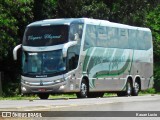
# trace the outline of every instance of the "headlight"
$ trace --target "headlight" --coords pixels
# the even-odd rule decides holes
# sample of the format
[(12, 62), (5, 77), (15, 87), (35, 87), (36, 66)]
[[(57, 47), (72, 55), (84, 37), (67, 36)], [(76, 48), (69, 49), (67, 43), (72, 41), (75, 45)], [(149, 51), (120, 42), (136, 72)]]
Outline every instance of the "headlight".
[(21, 83), (28, 84), (30, 83), (24, 80), (21, 80)]
[(64, 79), (59, 79), (57, 80), (53, 81), (56, 83), (64, 82)]

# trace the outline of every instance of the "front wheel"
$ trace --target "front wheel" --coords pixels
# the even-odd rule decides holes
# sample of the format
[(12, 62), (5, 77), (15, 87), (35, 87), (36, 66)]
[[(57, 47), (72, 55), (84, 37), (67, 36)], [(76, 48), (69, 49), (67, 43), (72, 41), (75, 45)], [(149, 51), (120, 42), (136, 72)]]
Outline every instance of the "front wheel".
[(87, 98), (88, 96), (88, 89), (89, 89), (86, 81), (84, 80), (83, 79), (80, 87), (80, 92), (75, 94), (77, 95), (77, 98)]
[(37, 95), (39, 96), (38, 97), (41, 99), (48, 99), (49, 98), (49, 94), (47, 93), (41, 93)]

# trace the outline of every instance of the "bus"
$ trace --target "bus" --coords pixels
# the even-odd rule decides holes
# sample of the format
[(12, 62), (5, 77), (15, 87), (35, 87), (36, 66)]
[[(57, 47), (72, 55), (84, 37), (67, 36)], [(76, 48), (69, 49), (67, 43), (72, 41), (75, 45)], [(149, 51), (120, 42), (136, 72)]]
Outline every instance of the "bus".
[(78, 98), (86, 98), (103, 97), (104, 93), (109, 92), (115, 93), (119, 96), (138, 96), (139, 91), (153, 87), (153, 50), (151, 29), (115, 23), (104, 20), (85, 18), (66, 18), (64, 19), (49, 19), (33, 22), (27, 26), (24, 34), (22, 44), (16, 46), (13, 51), (14, 60), (17, 60), (17, 52), (21, 47), (22, 54), (21, 90), (23, 94), (37, 94), (40, 99), (48, 99), (50, 94), (67, 93), (75, 93)]

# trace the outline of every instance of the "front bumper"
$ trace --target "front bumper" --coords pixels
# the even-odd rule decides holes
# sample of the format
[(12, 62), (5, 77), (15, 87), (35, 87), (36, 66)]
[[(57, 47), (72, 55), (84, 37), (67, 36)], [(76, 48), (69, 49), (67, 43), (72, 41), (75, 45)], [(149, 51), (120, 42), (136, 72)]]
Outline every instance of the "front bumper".
[(52, 85), (44, 85), (40, 86), (42, 85), (36, 86), (32, 86), (22, 83), (21, 84), (21, 91), (23, 94), (28, 93), (63, 93), (67, 92), (65, 93), (69, 92), (66, 81)]

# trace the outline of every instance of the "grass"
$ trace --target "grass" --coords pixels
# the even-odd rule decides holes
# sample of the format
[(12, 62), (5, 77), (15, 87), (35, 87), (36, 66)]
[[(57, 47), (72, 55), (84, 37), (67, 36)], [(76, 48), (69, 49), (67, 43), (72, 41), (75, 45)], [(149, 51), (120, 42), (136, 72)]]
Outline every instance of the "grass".
[(156, 92), (154, 88), (150, 88), (144, 91), (140, 91), (139, 95), (140, 93), (140, 95), (143, 94), (141, 95), (146, 94), (159, 94), (157, 93)]
[(34, 99), (38, 99), (38, 97), (36, 96), (24, 96), (18, 95), (16, 96), (10, 96), (4, 97), (0, 97), (0, 100), (25, 100)]
[[(28, 95), (24, 96), (18, 95), (16, 96), (12, 96), (4, 97), (0, 97), (0, 100), (27, 100), (38, 99), (40, 98), (36, 95)], [(67, 97), (67, 99), (72, 98), (76, 98), (76, 95), (74, 94), (60, 94), (58, 95), (51, 95), (50, 94), (49, 99), (64, 99), (62, 98), (66, 99)]]

